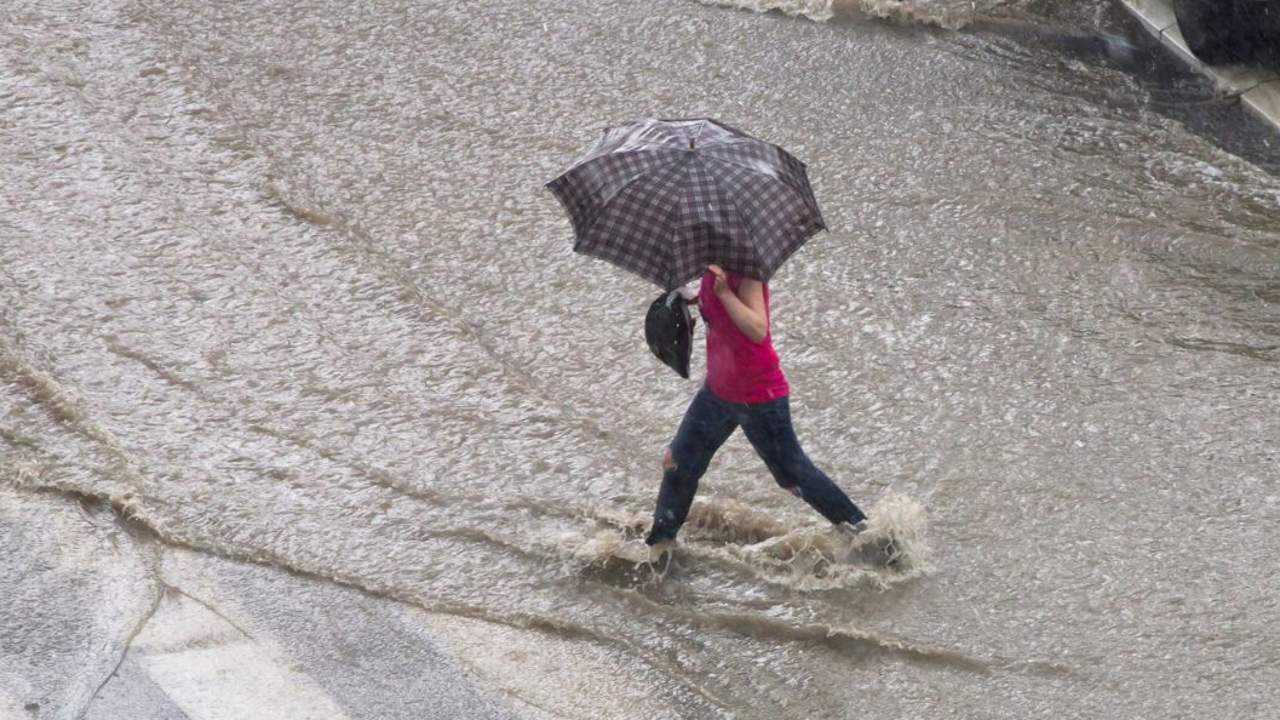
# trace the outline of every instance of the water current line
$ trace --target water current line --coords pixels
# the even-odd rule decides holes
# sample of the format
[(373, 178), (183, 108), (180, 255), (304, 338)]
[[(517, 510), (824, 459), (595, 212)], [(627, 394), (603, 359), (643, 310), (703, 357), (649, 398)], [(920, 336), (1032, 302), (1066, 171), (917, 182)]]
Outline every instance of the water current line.
[[(369, 481), (429, 504), (439, 505), (465, 498), (453, 498), (412, 486), (381, 469), (344, 457), (339, 453), (326, 448), (312, 438), (278, 429), (257, 422), (249, 428), (316, 454), (325, 459), (355, 471)], [(242, 417), (246, 411), (235, 403), (217, 400), (197, 386), (143, 353), (125, 346), (113, 337), (107, 339), (107, 349), (118, 355), (139, 362), (167, 382), (192, 393), (207, 403), (219, 407), (233, 416)], [(65, 420), (81, 416), (83, 411), (73, 407), (65, 393), (51, 377), (32, 376), (29, 380), (45, 388), (53, 410)], [(117, 440), (95, 425), (80, 422), (78, 429), (88, 437), (101, 441), (120, 458), (125, 457)], [(443, 311), (455, 322), (461, 315), (423, 295), (410, 281), (396, 277), (402, 287), (408, 286), (429, 306)], [(503, 366), (509, 375), (518, 368), (506, 361), (491, 346), (483, 345)], [(243, 138), (258, 148), (258, 154), (270, 162), (275, 162), (258, 144), (255, 137)], [(126, 137), (137, 133), (125, 123), (119, 123), (115, 130)], [(296, 214), (300, 213), (297, 206), (280, 197), (286, 208)], [(600, 430), (596, 423), (596, 435), (612, 441), (613, 435)], [(100, 142), (95, 142), (98, 149), (107, 155), (116, 154)], [(475, 331), (467, 323), (457, 322), (457, 327), (464, 332)], [(177, 166), (166, 166), (169, 171), (181, 175)], [(394, 264), (384, 259), (383, 266), (394, 269)], [(366, 233), (364, 247), (373, 247)], [(81, 93), (79, 99), (90, 104), (90, 99)], [(318, 220), (299, 215), (313, 224)], [(483, 340), (476, 331), (472, 333), (478, 339)], [(562, 416), (570, 415), (562, 407)], [(589, 518), (591, 513), (579, 512)], [(135, 485), (141, 488), (140, 479)], [(359, 228), (350, 228), (355, 233)]]
[[(199, 76), (203, 90), (232, 121), (240, 136), (271, 168), (264, 185), (266, 193), (299, 219), (336, 233), (347, 240), (345, 244), (349, 251), (366, 260), (365, 267), (372, 266), (381, 276), (389, 278), (422, 305), (448, 318), (457, 332), (472, 339), (479, 348), (496, 361), (503, 373), (515, 380), (517, 384), (535, 392), (544, 405), (558, 410), (561, 422), (577, 425), (612, 451), (614, 463), (637, 473), (644, 472), (638, 458), (642, 455), (637, 441), (625, 441), (622, 436), (604, 429), (598, 418), (588, 417), (565, 401), (562, 393), (552, 393), (529, 371), (500, 351), (495, 342), (474, 325), (465, 321), (465, 313), (426, 292), (401, 269), (401, 264), (377, 248), (377, 244), (365, 229), (347, 219), (344, 214), (323, 208), (316, 211), (291, 199), (287, 190), (270, 181), (271, 176), (287, 177), (277, 158), (269, 152), (249, 124), (238, 115), (233, 101), (222, 96), (211, 76), (197, 65), (174, 63)], [(177, 48), (179, 33), (175, 30), (160, 34), (172, 58), (182, 57)], [(146, 10), (148, 18), (162, 17), (144, 0), (133, 0), (136, 5)]]

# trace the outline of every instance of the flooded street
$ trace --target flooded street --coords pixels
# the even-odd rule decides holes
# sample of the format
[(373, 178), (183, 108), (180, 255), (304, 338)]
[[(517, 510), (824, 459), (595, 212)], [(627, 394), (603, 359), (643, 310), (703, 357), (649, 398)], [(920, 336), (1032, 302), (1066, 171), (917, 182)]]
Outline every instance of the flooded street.
[[(1169, 70), (1111, 2), (561, 2), (10, 0), (0, 18), (0, 535), (10, 549), (0, 597), (0, 672), (0, 718), (80, 717), (149, 606), (152, 584), (210, 556), (369, 593), (369, 618), (394, 606), (447, 619), (435, 626), (473, 677), (512, 662), (537, 680), (500, 688), (527, 717), (619, 718), (1268, 717), (1280, 695), (1280, 538), (1280, 409), (1280, 143), (1193, 79)], [(778, 487), (740, 433), (715, 457), (672, 564), (638, 562), (668, 443), (704, 371), (698, 344), (692, 381), (679, 380), (646, 351), (641, 323), (656, 288), (572, 251), (571, 226), (544, 186), (611, 124), (644, 116), (718, 118), (786, 148), (806, 164), (830, 231), (815, 237), (770, 281), (774, 335), (804, 448), (871, 516), (873, 538), (898, 535), (907, 555), (897, 567), (852, 559), (820, 517)], [(23, 642), (42, 606), (76, 632), (35, 661)], [(392, 717), (334, 690), (330, 716)], [(82, 516), (96, 528), (89, 546), (56, 540)]]

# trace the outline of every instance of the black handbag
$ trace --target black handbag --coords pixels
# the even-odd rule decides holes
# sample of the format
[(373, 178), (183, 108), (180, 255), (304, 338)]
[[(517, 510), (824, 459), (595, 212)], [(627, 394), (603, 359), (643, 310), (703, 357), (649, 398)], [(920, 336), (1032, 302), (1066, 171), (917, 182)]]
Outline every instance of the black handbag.
[(693, 340), (694, 319), (689, 311), (689, 304), (677, 289), (660, 294), (651, 304), (645, 319), (645, 339), (651, 351), (657, 358), (677, 372), (683, 378), (688, 379)]

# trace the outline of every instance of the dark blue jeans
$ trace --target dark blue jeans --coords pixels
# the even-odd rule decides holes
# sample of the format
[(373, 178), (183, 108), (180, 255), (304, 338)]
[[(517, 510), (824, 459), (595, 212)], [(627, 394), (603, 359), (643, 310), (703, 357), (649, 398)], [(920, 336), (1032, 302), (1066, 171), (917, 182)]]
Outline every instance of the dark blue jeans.
[(704, 385), (692, 401), (671, 444), (671, 462), (665, 470), (655, 510), (653, 526), (646, 540), (649, 545), (674, 538), (685, 521), (700, 480), (715, 453), (739, 425), (780, 486), (803, 499), (832, 523), (861, 521), (866, 516), (831, 479), (814, 465), (803, 451), (794, 432), (787, 397), (756, 404), (729, 403), (717, 397)]

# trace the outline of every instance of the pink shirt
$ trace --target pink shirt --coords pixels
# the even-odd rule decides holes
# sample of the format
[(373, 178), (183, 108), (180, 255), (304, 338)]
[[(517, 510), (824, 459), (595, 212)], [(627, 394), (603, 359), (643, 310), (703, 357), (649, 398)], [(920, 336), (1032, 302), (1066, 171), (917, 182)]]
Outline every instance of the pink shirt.
[[(707, 327), (707, 385), (716, 396), (725, 401), (735, 403), (759, 403), (787, 396), (789, 389), (769, 334), (759, 343), (753, 342), (738, 329), (714, 291), (715, 276), (707, 270), (702, 277), (699, 294), (701, 311)], [(728, 279), (730, 287), (736, 292), (742, 280), (741, 276), (730, 273)], [(766, 321), (769, 316), (769, 293), (767, 283), (763, 289)]]

